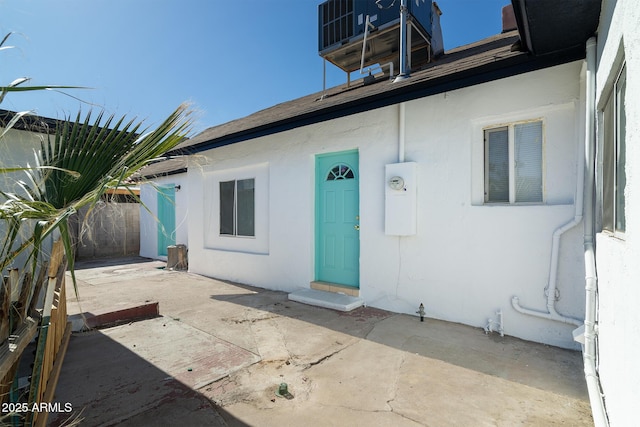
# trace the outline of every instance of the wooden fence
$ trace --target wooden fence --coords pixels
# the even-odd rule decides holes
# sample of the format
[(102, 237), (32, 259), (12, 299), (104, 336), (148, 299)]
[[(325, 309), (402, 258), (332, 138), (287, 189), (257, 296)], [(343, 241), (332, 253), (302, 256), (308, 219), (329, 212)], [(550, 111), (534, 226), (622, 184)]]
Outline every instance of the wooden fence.
[[(21, 410), (0, 413), (0, 423), (17, 426), (45, 426), (47, 419), (47, 410), (30, 411), (36, 404), (39, 408), (52, 400), (71, 332), (71, 324), (67, 320), (65, 285), (66, 263), (64, 259), (64, 249), (60, 240), (54, 243), (50, 262), (42, 266), (38, 277), (34, 283), (30, 274), (25, 273), (20, 284), (18, 270), (11, 270), (5, 279), (0, 294), (0, 378), (0, 402), (5, 409), (17, 408)], [(33, 367), (28, 393), (19, 388), (18, 370), (23, 357), (33, 357)], [(35, 355), (25, 351), (29, 344), (38, 333)], [(42, 309), (36, 309), (42, 289), (46, 290)]]

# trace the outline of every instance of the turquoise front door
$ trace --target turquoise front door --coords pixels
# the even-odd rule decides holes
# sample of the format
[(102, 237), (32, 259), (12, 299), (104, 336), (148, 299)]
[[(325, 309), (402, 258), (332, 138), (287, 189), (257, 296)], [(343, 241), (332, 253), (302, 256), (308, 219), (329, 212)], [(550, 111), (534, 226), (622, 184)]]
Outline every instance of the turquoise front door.
[(358, 150), (316, 156), (316, 239), (315, 252), (316, 280), (359, 288), (359, 205)]
[(157, 207), (158, 227), (157, 231), (158, 255), (163, 256), (167, 256), (167, 247), (175, 244), (175, 188), (173, 184), (169, 186), (161, 186), (158, 188), (157, 201)]

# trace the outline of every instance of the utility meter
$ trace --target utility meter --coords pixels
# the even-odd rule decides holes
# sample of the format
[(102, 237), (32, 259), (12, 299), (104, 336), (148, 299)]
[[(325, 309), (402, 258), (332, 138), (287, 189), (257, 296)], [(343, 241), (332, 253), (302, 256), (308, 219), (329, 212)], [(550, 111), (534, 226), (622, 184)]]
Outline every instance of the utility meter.
[(417, 164), (414, 162), (404, 162), (400, 163), (390, 164), (385, 165), (384, 185), (385, 201), (385, 235), (405, 236), (416, 235), (417, 231)]
[(389, 180), (388, 184), (391, 189), (396, 190), (403, 190), (404, 188), (404, 179), (398, 176), (394, 176)]

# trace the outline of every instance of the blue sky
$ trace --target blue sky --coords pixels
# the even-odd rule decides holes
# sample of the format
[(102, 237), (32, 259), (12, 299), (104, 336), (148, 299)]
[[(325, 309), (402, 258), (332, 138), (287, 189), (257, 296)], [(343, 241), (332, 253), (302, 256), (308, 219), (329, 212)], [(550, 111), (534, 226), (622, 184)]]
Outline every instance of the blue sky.
[[(318, 54), (317, 33), (317, 8), (319, 0), (0, 0), (0, 34), (15, 32), (7, 42), (16, 48), (0, 51), (0, 85), (5, 85), (19, 77), (30, 77), (32, 85), (74, 85), (92, 89), (66, 91), (94, 106), (55, 92), (15, 93), (7, 96), (0, 108), (14, 111), (33, 110), (39, 115), (56, 118), (76, 115), (78, 111), (105, 109), (107, 113), (144, 119), (147, 125), (154, 127), (183, 101), (190, 101), (198, 112), (195, 131), (242, 117), (269, 106), (322, 90), (323, 61)], [(501, 9), (510, 0), (439, 0), (445, 50), (501, 32)], [(346, 74), (328, 63), (327, 68), (327, 87), (345, 83)]]

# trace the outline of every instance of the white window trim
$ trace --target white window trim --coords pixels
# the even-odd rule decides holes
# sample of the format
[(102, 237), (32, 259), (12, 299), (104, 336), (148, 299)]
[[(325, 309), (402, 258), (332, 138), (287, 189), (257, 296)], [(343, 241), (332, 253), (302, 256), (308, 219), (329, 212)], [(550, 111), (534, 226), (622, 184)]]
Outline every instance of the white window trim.
[[(617, 62), (611, 70), (612, 79), (609, 82), (609, 86), (602, 92), (598, 108), (598, 114), (602, 131), (599, 135), (602, 137), (602, 144), (597, 144), (600, 150), (598, 162), (604, 162), (604, 152), (607, 148), (606, 134), (605, 129), (605, 110), (610, 100), (613, 104), (613, 118), (614, 128), (612, 131), (614, 148), (613, 177), (613, 188), (605, 188), (603, 181), (601, 184), (600, 204), (601, 226), (601, 231), (605, 234), (620, 240), (626, 240), (626, 229), (622, 231), (616, 228), (617, 218), (617, 196), (618, 176), (619, 138), (619, 100), (617, 96), (617, 88), (624, 70), (627, 73), (625, 78), (628, 80), (628, 71), (626, 68), (626, 60), (624, 57)], [(612, 191), (612, 230), (605, 229), (603, 209), (604, 210), (604, 191)], [(601, 176), (604, 176), (604, 164), (602, 165)]]
[[(546, 204), (545, 162), (546, 134), (545, 118), (540, 117), (531, 119), (515, 121), (482, 127), (482, 163), (483, 167), (482, 178), (482, 204), (494, 206), (497, 205), (541, 205)], [(534, 202), (516, 202), (516, 162), (515, 158), (516, 154), (515, 145), (515, 126), (521, 124), (530, 123), (541, 122), (542, 130), (542, 163), (541, 167), (542, 181), (542, 200)], [(494, 202), (486, 201), (486, 188), (488, 176), (485, 169), (487, 165), (486, 158), (485, 136), (487, 131), (501, 128), (507, 128), (508, 132), (509, 173), (509, 202)]]
[[(580, 110), (580, 100), (572, 99), (571, 101), (555, 104), (517, 109), (505, 107), (504, 111), (493, 112), (470, 119), (468, 130), (468, 142), (470, 146), (470, 205), (479, 207), (496, 208), (504, 207), (512, 209), (519, 206), (525, 208), (529, 206), (535, 207), (557, 205), (573, 206), (575, 202), (575, 184), (557, 186), (554, 181), (549, 181), (550, 176), (553, 180), (558, 174), (559, 167), (566, 168), (567, 164), (558, 165), (554, 152), (558, 151), (555, 144), (545, 144), (549, 138), (562, 138), (562, 144), (567, 143), (577, 150), (583, 142), (580, 138), (578, 128), (575, 121)], [(543, 174), (544, 190), (544, 204), (484, 204), (484, 129), (498, 127), (521, 121), (526, 121), (533, 118), (539, 118), (543, 119), (544, 142)], [(565, 126), (568, 120), (574, 123), (572, 128)], [(572, 163), (571, 167), (577, 171), (579, 165)], [(581, 160), (572, 157), (572, 162), (579, 162)], [(565, 178), (571, 181), (571, 175)]]
[[(269, 254), (269, 167), (268, 162), (244, 167), (205, 173), (203, 191), (204, 210), (203, 215), (203, 245), (205, 249), (258, 254)], [(254, 195), (254, 217), (255, 223), (254, 236), (244, 236), (224, 235), (220, 234), (220, 182), (243, 179), (254, 179), (255, 190)]]

